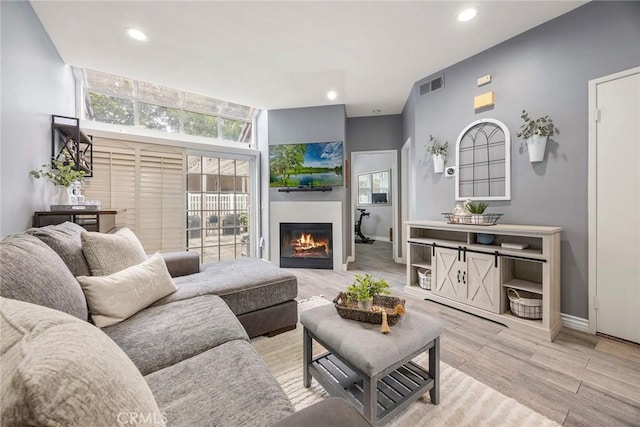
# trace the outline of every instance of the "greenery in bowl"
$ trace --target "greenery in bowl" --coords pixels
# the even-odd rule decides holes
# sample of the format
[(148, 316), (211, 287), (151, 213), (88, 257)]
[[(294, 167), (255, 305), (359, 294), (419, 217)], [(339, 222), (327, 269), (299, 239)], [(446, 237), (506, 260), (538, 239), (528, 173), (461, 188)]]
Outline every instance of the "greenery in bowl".
[(51, 165), (43, 164), (41, 169), (31, 171), (30, 175), (36, 178), (44, 178), (57, 185), (68, 187), (75, 181), (82, 181), (85, 175), (84, 171), (74, 169), (76, 163), (70, 159), (63, 161), (53, 159)]
[(448, 142), (445, 141), (444, 143), (439, 142), (433, 135), (429, 135), (429, 140), (426, 146), (427, 152), (433, 155), (440, 155), (446, 157), (448, 150)]
[(555, 134), (559, 134), (559, 130), (555, 125), (552, 119), (547, 115), (534, 120), (530, 118), (526, 110), (523, 110), (521, 117), (523, 119), (523, 123), (516, 135), (519, 138), (528, 139), (534, 135), (547, 136), (552, 136)]
[(488, 206), (486, 203), (482, 202), (469, 201), (466, 205), (466, 208), (469, 213), (477, 215), (483, 214)]
[(346, 291), (350, 298), (359, 301), (369, 301), (375, 296), (381, 294), (389, 295), (390, 293), (388, 283), (383, 279), (375, 279), (372, 275), (368, 274), (360, 275), (362, 274), (356, 274), (356, 278), (355, 282), (347, 287)]

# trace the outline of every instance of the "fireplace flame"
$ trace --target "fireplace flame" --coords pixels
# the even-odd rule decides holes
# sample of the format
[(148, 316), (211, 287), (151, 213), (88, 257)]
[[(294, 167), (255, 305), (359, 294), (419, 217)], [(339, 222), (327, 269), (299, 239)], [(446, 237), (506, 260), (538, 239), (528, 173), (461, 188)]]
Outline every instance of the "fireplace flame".
[(329, 254), (329, 246), (328, 241), (323, 240), (315, 241), (313, 235), (309, 234), (301, 233), (300, 237), (292, 242), (292, 245), (294, 250), (294, 254), (301, 254), (301, 255), (313, 253), (322, 253)]

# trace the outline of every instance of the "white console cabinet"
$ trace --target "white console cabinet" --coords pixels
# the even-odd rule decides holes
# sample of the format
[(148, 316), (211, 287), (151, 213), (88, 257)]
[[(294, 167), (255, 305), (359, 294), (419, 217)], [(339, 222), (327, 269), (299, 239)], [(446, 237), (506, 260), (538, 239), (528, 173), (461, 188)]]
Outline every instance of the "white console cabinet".
[[(503, 324), (511, 328), (552, 340), (561, 328), (560, 309), (560, 237), (562, 229), (558, 227), (511, 225), (502, 224), (486, 226), (447, 223), (443, 221), (407, 221), (407, 285), (405, 289), (409, 294), (451, 306)], [(522, 318), (511, 314), (508, 293), (508, 288), (542, 295), (542, 319), (537, 320)], [(431, 284), (428, 290), (418, 285), (418, 269), (431, 271)], [(478, 234), (492, 234), (495, 242), (489, 244), (478, 244)], [(526, 245), (526, 249), (506, 249), (501, 243)]]

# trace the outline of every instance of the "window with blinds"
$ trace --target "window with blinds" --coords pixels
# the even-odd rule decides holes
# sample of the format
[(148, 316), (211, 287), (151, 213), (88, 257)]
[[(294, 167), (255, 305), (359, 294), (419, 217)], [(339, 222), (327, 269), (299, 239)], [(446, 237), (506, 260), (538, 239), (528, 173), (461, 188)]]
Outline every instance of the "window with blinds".
[(182, 148), (100, 138), (94, 138), (94, 177), (87, 180), (84, 192), (86, 199), (100, 200), (103, 207), (125, 211), (116, 215), (116, 225), (128, 227), (134, 231), (148, 253), (160, 250), (166, 252), (185, 249), (185, 203), (184, 196), (186, 188), (184, 167), (185, 163), (185, 150)]

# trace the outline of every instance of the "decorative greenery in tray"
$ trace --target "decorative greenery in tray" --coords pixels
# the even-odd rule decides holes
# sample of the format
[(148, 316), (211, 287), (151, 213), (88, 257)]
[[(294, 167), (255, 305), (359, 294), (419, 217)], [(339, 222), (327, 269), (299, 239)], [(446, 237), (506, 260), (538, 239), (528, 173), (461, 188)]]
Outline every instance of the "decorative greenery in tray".
[(368, 273), (363, 275), (357, 273), (355, 282), (348, 286), (346, 290), (349, 297), (357, 301), (361, 301), (370, 302), (374, 296), (381, 294), (388, 295), (390, 294), (388, 283), (383, 279), (376, 279)]
[(483, 214), (488, 206), (485, 202), (468, 201), (465, 205), (467, 211), (472, 214), (476, 214), (478, 215)]

